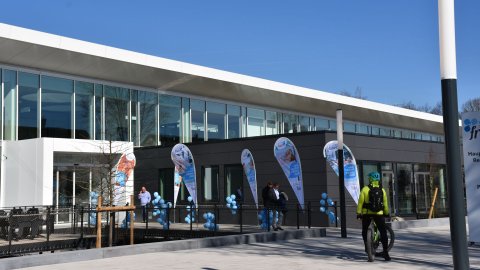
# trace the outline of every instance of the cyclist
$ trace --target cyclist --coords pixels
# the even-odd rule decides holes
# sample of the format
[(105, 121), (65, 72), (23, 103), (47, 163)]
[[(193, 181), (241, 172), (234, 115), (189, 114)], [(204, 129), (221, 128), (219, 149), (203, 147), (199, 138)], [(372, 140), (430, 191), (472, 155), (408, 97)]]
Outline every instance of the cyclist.
[[(385, 190), (381, 186), (380, 179), (380, 174), (377, 172), (372, 172), (368, 174), (369, 183), (370, 184), (362, 188), (357, 209), (357, 219), (362, 219), (362, 235), (365, 247), (365, 251), (367, 251), (367, 231), (372, 219), (375, 223), (379, 231), (383, 248), (383, 256), (386, 261), (390, 261), (391, 259), (388, 253), (388, 238), (386, 230), (385, 217), (389, 217), (389, 212), (388, 201)], [(374, 192), (380, 190), (377, 188), (381, 188), (381, 194), (379, 191), (377, 196)], [(372, 197), (377, 197), (380, 196), (379, 198), (369, 198)]]

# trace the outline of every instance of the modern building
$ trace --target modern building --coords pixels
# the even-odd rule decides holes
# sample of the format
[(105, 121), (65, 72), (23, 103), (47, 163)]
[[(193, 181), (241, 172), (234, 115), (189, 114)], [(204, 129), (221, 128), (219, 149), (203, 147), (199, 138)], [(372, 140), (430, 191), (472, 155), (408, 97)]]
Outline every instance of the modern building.
[[(241, 176), (239, 155), (243, 148), (249, 148), (255, 156), (259, 170), (259, 186), (264, 185), (270, 175), (280, 180), (282, 176), (273, 156), (273, 143), (275, 138), (283, 136), (291, 138), (298, 148), (302, 160), (306, 189), (306, 200), (318, 200), (319, 192), (328, 191), (334, 198), (338, 193), (338, 186), (320, 151), (324, 144), (335, 137), (332, 131), (336, 130), (335, 113), (337, 109), (343, 109), (345, 142), (352, 150), (360, 165), (361, 174), (373, 169), (381, 170), (390, 190), (391, 200), (398, 214), (413, 215), (424, 213), (430, 202), (434, 185), (439, 188), (440, 201), (446, 199), (442, 117), (373, 102), (214, 69), (26, 29), (0, 23), (1, 115), (0, 120), (2, 144), (0, 206), (43, 204), (62, 205), (88, 203), (88, 194), (94, 187), (94, 167), (99, 165), (91, 157), (102, 153), (109, 142), (135, 149), (138, 162), (135, 174), (135, 189), (144, 184), (166, 195), (173, 167), (169, 159), (169, 150), (176, 143), (189, 143), (197, 163), (197, 178), (212, 184), (201, 184), (203, 202), (207, 203), (215, 198), (220, 203), (231, 187), (230, 175)], [(284, 179), (283, 188), (289, 189)]]

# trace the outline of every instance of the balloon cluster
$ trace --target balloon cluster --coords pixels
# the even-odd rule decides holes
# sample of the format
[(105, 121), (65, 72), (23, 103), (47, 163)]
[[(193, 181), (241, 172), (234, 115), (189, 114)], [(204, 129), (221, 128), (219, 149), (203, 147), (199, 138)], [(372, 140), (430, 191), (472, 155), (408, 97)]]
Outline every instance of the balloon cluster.
[[(94, 208), (97, 206), (98, 202), (98, 198), (99, 196), (97, 192), (92, 191), (91, 193), (90, 191), (90, 200), (92, 208)], [(89, 222), (91, 225), (95, 225), (96, 223), (96, 214), (94, 211), (90, 211), (89, 218)]]
[(190, 195), (187, 199), (190, 204), (186, 206), (188, 214), (187, 215), (185, 218), (185, 222), (189, 224), (193, 223), (195, 220), (195, 205), (191, 196)]
[[(267, 229), (275, 223), (278, 222), (278, 218), (275, 218), (275, 221), (274, 218), (274, 210), (269, 210), (268, 213), (268, 221), (267, 218), (267, 211), (265, 208), (263, 211), (262, 210), (258, 216), (259, 221), (261, 222), (260, 227), (263, 229)], [(275, 216), (278, 217), (278, 214)]]
[(322, 193), (320, 203), (320, 212), (325, 213), (328, 217), (331, 224), (335, 223), (335, 222), (337, 219), (334, 212), (328, 209), (330, 207), (335, 207), (335, 205), (333, 201), (329, 198), (328, 197), (327, 193)]
[(170, 202), (165, 202), (165, 200), (157, 193), (159, 192), (154, 192), (154, 198), (155, 198), (152, 202), (154, 209), (152, 214), (154, 217), (158, 215), (157, 222), (162, 225), (164, 230), (168, 230), (171, 223), (168, 219), (167, 216), (167, 211), (172, 207), (172, 203)]
[(213, 213), (209, 212), (208, 212), (204, 214), (203, 213), (203, 218), (207, 221), (203, 224), (204, 228), (205, 228), (211, 231), (214, 231), (219, 229), (219, 225), (215, 223), (215, 216)]
[(236, 196), (233, 194), (229, 195), (231, 196), (226, 197), (226, 203), (227, 201), (226, 207), (230, 209), (231, 209), (232, 215), (235, 215), (237, 213), (238, 205), (237, 207)]

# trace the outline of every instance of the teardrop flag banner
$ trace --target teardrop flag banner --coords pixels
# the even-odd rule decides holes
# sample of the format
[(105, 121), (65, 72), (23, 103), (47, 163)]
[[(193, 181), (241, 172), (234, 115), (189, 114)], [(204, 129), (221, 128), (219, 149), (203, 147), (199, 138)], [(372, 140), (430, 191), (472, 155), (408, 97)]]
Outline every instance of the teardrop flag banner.
[[(358, 174), (358, 170), (357, 166), (356, 161), (350, 149), (344, 144), (343, 159), (344, 157), (344, 182), (345, 187), (353, 198), (357, 205), (360, 194), (360, 187)], [(337, 159), (338, 141), (334, 140), (327, 143), (324, 148), (323, 151), (324, 156), (329, 164), (338, 176), (338, 157)]]
[(136, 158), (133, 152), (129, 152), (127, 153), (123, 153), (119, 159), (119, 160), (113, 169), (113, 176), (112, 183), (114, 187), (113, 205), (124, 206), (128, 201), (128, 197), (126, 193), (133, 194), (133, 185), (132, 181), (133, 171), (136, 164)]
[(253, 156), (249, 150), (248, 149), (244, 149), (241, 154), (241, 162), (246, 176), (257, 208), (258, 208), (258, 199), (257, 188), (256, 171)]
[(179, 191), (180, 189), (182, 178), (179, 173), (175, 165), (174, 180), (174, 208), (176, 207), (176, 203), (178, 196)]
[(304, 195), (302, 174), (300, 158), (297, 150), (295, 146), (292, 141), (285, 137), (281, 137), (275, 142), (274, 149), (274, 155), (282, 169), (289, 181), (299, 202), (302, 209), (304, 209)]
[(171, 154), (171, 158), (179, 175), (184, 183), (189, 193), (192, 198), (194, 203), (197, 205), (196, 179), (196, 175), (195, 171), (194, 160), (191, 152), (188, 147), (183, 144), (176, 144), (172, 149)]

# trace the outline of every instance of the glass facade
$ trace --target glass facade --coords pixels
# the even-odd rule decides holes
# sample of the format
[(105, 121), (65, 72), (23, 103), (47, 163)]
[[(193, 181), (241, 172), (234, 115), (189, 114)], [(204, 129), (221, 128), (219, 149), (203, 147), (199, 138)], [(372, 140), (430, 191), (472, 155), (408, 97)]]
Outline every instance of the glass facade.
[(94, 84), (80, 81), (76, 81), (75, 84), (75, 139), (94, 139)]
[(68, 138), (72, 138), (73, 123), (72, 118), (72, 110), (73, 90), (74, 88), (72, 80), (58, 78), (47, 76), (41, 76), (42, 83), (41, 96), (41, 133), (42, 137)]
[(390, 209), (393, 215), (404, 216), (415, 216), (418, 218), (427, 218), (436, 189), (437, 195), (433, 213), (435, 217), (441, 217), (448, 216), (446, 183), (445, 174), (445, 166), (437, 164), (397, 163), (385, 162), (359, 161), (362, 177), (360, 180), (361, 186), (368, 185), (368, 174), (373, 171), (381, 172), (382, 180), (382, 185), (387, 194)]
[[(236, 105), (214, 101), (163, 94), (153, 89), (142, 90), (91, 82), (87, 80), (74, 80), (58, 76), (42, 75), (10, 69), (2, 69), (3, 98), (0, 102), (3, 106), (3, 140), (18, 140), (42, 137), (48, 137), (124, 141), (131, 141), (136, 146), (173, 145), (180, 142), (212, 141), (288, 133), (328, 130), (336, 130), (336, 120), (328, 118), (257, 108), (246, 105)], [(344, 131), (348, 132), (367, 135), (417, 140), (442, 142), (444, 136), (395, 128), (346, 121)]]
[(208, 130), (207, 138), (209, 141), (213, 141), (222, 140), (226, 139), (225, 128), (225, 124), (226, 108), (225, 104), (214, 102), (206, 102), (207, 116), (207, 132)]
[(4, 107), (3, 116), (3, 140), (16, 140), (16, 136), (17, 102), (17, 74), (15, 71), (7, 70), (3, 70), (3, 85), (4, 89), (3, 98)]
[(28, 73), (22, 72), (18, 72), (18, 139), (20, 140), (24, 139), (37, 138), (39, 137), (38, 127), (39, 121), (38, 103), (39, 97), (39, 87), (40, 83), (39, 80), (40, 76), (35, 74)]

